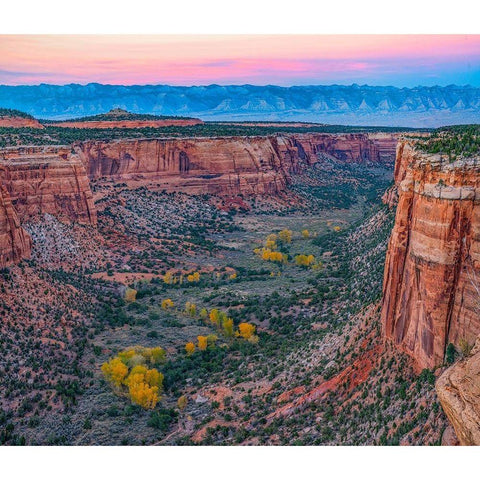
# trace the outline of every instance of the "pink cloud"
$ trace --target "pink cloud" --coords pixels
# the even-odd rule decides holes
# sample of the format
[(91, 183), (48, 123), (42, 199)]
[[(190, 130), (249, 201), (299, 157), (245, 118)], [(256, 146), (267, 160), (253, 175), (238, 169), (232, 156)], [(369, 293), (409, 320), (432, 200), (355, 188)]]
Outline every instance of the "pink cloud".
[(138, 83), (162, 83), (183, 84), (253, 82), (281, 83), (309, 81), (358, 81), (365, 79), (371, 82), (387, 73), (414, 76), (416, 72), (423, 72), (427, 63), (431, 65), (430, 76), (454, 69), (476, 72), (480, 70), (480, 36), (470, 35), (282, 35), (223, 35), (185, 36), (96, 35), (68, 36), (64, 35), (0, 36), (0, 83), (16, 84), (45, 82), (50, 83), (93, 82), (127, 84)]

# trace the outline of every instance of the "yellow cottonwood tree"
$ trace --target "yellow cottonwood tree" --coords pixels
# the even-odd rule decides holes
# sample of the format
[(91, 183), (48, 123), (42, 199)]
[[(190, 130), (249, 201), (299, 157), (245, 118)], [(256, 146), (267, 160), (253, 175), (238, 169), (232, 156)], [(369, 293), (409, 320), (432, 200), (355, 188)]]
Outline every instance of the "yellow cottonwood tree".
[(288, 229), (283, 229), (283, 230), (279, 232), (278, 236), (280, 241), (283, 243), (291, 243), (292, 239), (292, 231)]
[(189, 282), (198, 282), (200, 279), (200, 273), (198, 272), (194, 272), (194, 273), (187, 276), (188, 283)]
[(118, 387), (122, 384), (128, 373), (128, 367), (124, 364), (120, 358), (116, 357), (102, 365), (101, 369), (106, 379)]
[(185, 305), (185, 311), (187, 315), (194, 317), (196, 314), (196, 312), (197, 308), (195, 304), (188, 301), (187, 301)]
[(192, 355), (195, 351), (195, 344), (192, 342), (188, 342), (185, 346), (185, 348), (187, 355), (188, 356)]
[(130, 288), (126, 288), (125, 293), (125, 301), (129, 302), (133, 302), (136, 300), (137, 290)]
[(207, 349), (208, 344), (207, 337), (205, 336), (199, 336), (197, 337), (198, 341), (198, 347), (200, 351), (203, 351)]
[(231, 318), (225, 318), (222, 323), (223, 332), (226, 337), (233, 337), (234, 333), (234, 328), (233, 319)]
[(174, 306), (174, 302), (171, 299), (167, 298), (162, 301), (161, 304), (162, 309), (166, 310), (173, 307)]
[(177, 401), (177, 405), (179, 409), (179, 410), (183, 411), (186, 407), (188, 402), (186, 395), (183, 395), (179, 397)]
[(243, 322), (239, 324), (239, 326), (238, 335), (247, 340), (254, 334), (255, 330), (255, 326), (251, 324), (246, 322)]
[(217, 325), (218, 327), (220, 318), (220, 313), (218, 309), (215, 308), (211, 310), (209, 314), (209, 318), (212, 324)]

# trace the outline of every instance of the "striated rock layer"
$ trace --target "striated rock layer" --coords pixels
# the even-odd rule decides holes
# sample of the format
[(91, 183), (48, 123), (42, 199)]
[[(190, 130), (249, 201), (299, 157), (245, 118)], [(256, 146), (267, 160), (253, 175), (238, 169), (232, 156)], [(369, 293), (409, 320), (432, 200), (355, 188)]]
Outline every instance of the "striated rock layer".
[(385, 336), (414, 358), (419, 368), (432, 368), (442, 363), (447, 345), (451, 343), (458, 345), (461, 340), (472, 342), (480, 331), (480, 165), (474, 160), (462, 160), (451, 163), (438, 155), (429, 155), (418, 153), (409, 142), (403, 141), (398, 145), (395, 176), (398, 192), (398, 203), (395, 222), (387, 251), (383, 290), (382, 321)]
[(0, 151), (0, 182), (8, 192), (21, 222), (45, 213), (52, 214), (65, 221), (74, 221), (84, 224), (95, 225), (97, 220), (90, 184), (83, 164), (77, 156), (71, 153), (70, 147), (58, 147), (43, 146), (39, 147), (17, 147), (7, 148)]
[(395, 141), (394, 135), (372, 137), (366, 134), (333, 135), (329, 134), (304, 134), (265, 137), (185, 138), (78, 142), (72, 146), (33, 146), (11, 147), (0, 150), (0, 183), (5, 193), (3, 203), (8, 206), (8, 214), (0, 225), (0, 248), (3, 264), (27, 257), (29, 253), (29, 241), (20, 227), (20, 223), (47, 213), (55, 216), (62, 221), (96, 225), (97, 217), (89, 181), (124, 182), (133, 187), (140, 186), (197, 194), (205, 193), (225, 196), (275, 194), (285, 191), (291, 175), (308, 165), (318, 161), (318, 153), (323, 152), (347, 162), (391, 162)]
[(30, 256), (32, 243), (30, 235), (21, 227), (20, 222), (11, 201), (10, 195), (4, 186), (0, 186), (0, 267), (5, 267)]
[(289, 175), (297, 172), (303, 163), (311, 164), (316, 162), (318, 153), (324, 152), (346, 162), (392, 163), (397, 138), (393, 135), (387, 135), (347, 134), (343, 135), (321, 134), (293, 134), (267, 137), (179, 138), (81, 142), (75, 145), (75, 150), (81, 158), (91, 179), (110, 179), (132, 183), (154, 183), (160, 188), (168, 190), (180, 190), (192, 193), (207, 193), (223, 195), (278, 193), (286, 188)]
[(245, 139), (232, 137), (227, 138), (158, 139), (124, 140), (107, 142), (87, 141), (75, 145), (75, 149), (85, 166), (89, 177), (96, 180), (103, 179), (126, 182), (130, 185), (138, 184), (156, 186), (161, 189), (186, 191), (193, 194), (204, 193), (225, 195), (238, 194), (262, 194), (277, 193), (285, 189), (287, 181), (280, 159), (271, 142), (263, 136)]
[(480, 445), (480, 337), (476, 343), (471, 356), (458, 362), (444, 372), (438, 379), (436, 383), (436, 390), (443, 409), (454, 428), (456, 435), (461, 445)]

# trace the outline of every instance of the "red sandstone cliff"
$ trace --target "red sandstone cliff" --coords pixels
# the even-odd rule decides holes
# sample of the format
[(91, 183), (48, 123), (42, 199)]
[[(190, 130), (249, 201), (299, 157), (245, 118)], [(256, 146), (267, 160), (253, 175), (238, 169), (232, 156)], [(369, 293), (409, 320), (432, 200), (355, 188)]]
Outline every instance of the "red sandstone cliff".
[(47, 213), (54, 215), (63, 220), (95, 225), (97, 220), (88, 178), (83, 164), (76, 155), (72, 155), (70, 147), (43, 147), (17, 147), (7, 148), (0, 151), (0, 182), (8, 191), (21, 222), (42, 214)]
[(31, 248), (31, 237), (21, 226), (16, 212), (12, 204), (10, 196), (4, 186), (0, 186), (0, 267), (4, 267), (19, 261), (30, 256)]
[(95, 225), (97, 221), (89, 179), (126, 182), (130, 185), (194, 193), (206, 193), (229, 196), (238, 195), (276, 194), (285, 190), (290, 176), (307, 164), (318, 162), (317, 153), (324, 152), (346, 162), (390, 162), (396, 140), (393, 135), (375, 136), (364, 134), (333, 135), (329, 134), (292, 134), (267, 137), (184, 138), (80, 142), (71, 147), (53, 146), (11, 147), (0, 150), (0, 182), (5, 192), (4, 199), (9, 213), (3, 217), (9, 220), (0, 223), (0, 249), (4, 264), (24, 258), (30, 251), (28, 235), (20, 227), (20, 223), (46, 213), (51, 214), (64, 221)]
[(37, 128), (41, 129), (44, 128), (35, 118), (9, 116), (7, 117), (0, 117), (0, 128), (4, 127), (11, 128)]
[(51, 126), (64, 128), (97, 129), (124, 128), (156, 128), (170, 126), (190, 126), (199, 125), (204, 123), (202, 120), (193, 118), (191, 119), (180, 119), (170, 118), (172, 119), (156, 120), (108, 120), (103, 121), (99, 120), (95, 121), (86, 121), (80, 122), (70, 121), (55, 123), (46, 123), (47, 126)]
[(107, 178), (132, 184), (148, 184), (162, 189), (186, 191), (195, 194), (200, 193), (221, 194), (266, 194), (277, 193), (285, 189), (287, 181), (281, 161), (270, 140), (265, 137), (239, 138), (224, 138), (158, 139), (128, 140), (105, 142), (89, 141), (76, 144), (75, 149), (83, 162), (90, 178), (95, 179)]
[(75, 150), (81, 158), (91, 179), (107, 178), (130, 183), (149, 183), (166, 190), (180, 190), (192, 193), (207, 193), (223, 195), (252, 194), (268, 194), (282, 192), (288, 182), (288, 176), (297, 172), (303, 163), (310, 164), (317, 162), (318, 152), (324, 152), (346, 162), (392, 163), (397, 138), (393, 135), (385, 134), (372, 135), (364, 134), (292, 134), (264, 137), (179, 138), (81, 142), (75, 145)]
[(398, 146), (395, 173), (399, 195), (395, 222), (386, 257), (383, 292), (382, 319), (385, 336), (414, 358), (419, 368), (432, 368), (442, 363), (447, 345), (451, 343), (458, 344), (461, 339), (472, 342), (480, 331), (480, 205), (479, 191), (480, 185), (480, 166), (473, 160), (464, 160), (451, 163), (437, 155), (420, 154), (405, 140)]

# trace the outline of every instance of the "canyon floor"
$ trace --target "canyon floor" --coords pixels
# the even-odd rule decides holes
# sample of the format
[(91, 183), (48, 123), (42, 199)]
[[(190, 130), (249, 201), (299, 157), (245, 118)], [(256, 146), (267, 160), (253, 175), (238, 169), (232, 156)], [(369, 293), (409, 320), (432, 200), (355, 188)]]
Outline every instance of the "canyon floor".
[[(383, 342), (379, 312), (386, 247), (395, 215), (380, 199), (391, 183), (393, 171), (379, 166), (337, 164), (334, 159), (325, 158), (321, 168), (316, 164), (295, 175), (287, 193), (274, 199), (265, 197), (224, 199), (213, 196), (170, 193), (106, 182), (91, 183), (98, 214), (98, 228), (62, 223), (50, 215), (24, 226), (33, 238), (32, 259), (2, 270), (0, 291), (2, 371), (0, 378), (0, 441), (7, 444), (56, 445), (388, 445), (439, 445), (447, 423), (434, 392), (435, 372), (427, 370), (415, 375), (409, 359)], [(167, 352), (162, 399), (153, 410), (143, 410), (115, 392), (102, 376), (101, 365), (120, 351), (135, 345), (163, 347)], [(209, 310), (215, 308), (227, 312), (236, 324), (246, 321), (256, 325), (258, 343), (226, 338), (197, 314), (185, 314), (186, 301)], [(299, 254), (313, 255), (322, 265), (316, 269), (262, 260), (253, 250), (263, 246), (268, 235), (287, 229), (292, 230), (292, 241), (281, 248), (292, 259)], [(185, 344), (207, 334), (218, 334), (217, 346), (186, 356)], [(124, 301), (126, 286), (137, 290), (136, 301)], [(183, 282), (167, 283), (162, 279), (168, 271)], [(200, 274), (198, 282), (186, 280), (194, 271)], [(175, 306), (162, 309), (162, 301), (169, 298)], [(187, 401), (180, 409), (177, 400), (184, 395)]]

